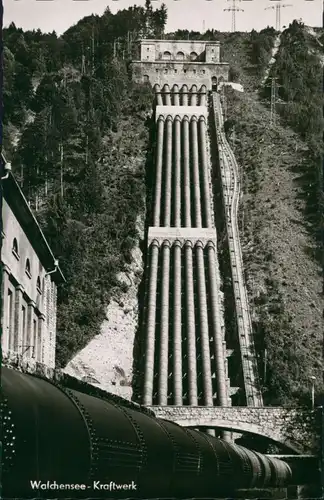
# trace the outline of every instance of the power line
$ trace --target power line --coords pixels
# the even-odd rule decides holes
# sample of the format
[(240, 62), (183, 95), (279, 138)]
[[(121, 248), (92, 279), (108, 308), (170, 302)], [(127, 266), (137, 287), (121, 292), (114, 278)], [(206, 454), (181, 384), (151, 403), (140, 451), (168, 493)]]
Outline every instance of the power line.
[(280, 87), (284, 86), (277, 83), (278, 77), (272, 77), (271, 80), (271, 85), (266, 85), (266, 87), (271, 87), (271, 106), (270, 121), (270, 125), (275, 125), (276, 123), (276, 105), (278, 101), (278, 96), (277, 91)]
[(291, 4), (282, 4), (281, 1), (283, 0), (269, 0), (273, 2), (275, 1), (276, 3), (276, 5), (268, 6), (270, 7), (265, 8), (265, 10), (270, 10), (268, 9), (275, 10), (276, 12), (276, 31), (280, 32), (281, 30), (281, 8), (289, 7), (293, 7), (293, 5)]
[(238, 7), (237, 8), (237, 3), (241, 2), (241, 0), (227, 0), (232, 2), (232, 4), (230, 8), (226, 8), (222, 10), (232, 12), (232, 32), (235, 32), (236, 30), (236, 12), (242, 12), (245, 10)]

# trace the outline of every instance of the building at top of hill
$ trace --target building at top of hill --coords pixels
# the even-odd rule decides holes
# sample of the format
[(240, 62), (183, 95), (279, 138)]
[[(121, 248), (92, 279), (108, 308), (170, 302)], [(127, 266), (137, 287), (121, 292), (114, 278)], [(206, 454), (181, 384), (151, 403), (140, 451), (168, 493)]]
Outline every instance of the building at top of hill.
[(2, 333), (1, 344), (3, 356), (41, 363), (51, 368), (55, 368), (56, 326), (57, 304), (57, 286), (66, 281), (39, 225), (30, 208), (14, 176), (6, 167), (7, 163), (1, 154), (2, 214), (2, 225), (1, 230), (2, 242), (1, 257), (2, 279), (2, 300), (1, 317)]
[(205, 85), (209, 91), (214, 85), (224, 81), (228, 81), (229, 64), (225, 62), (221, 62), (220, 49), (220, 42), (216, 41), (169, 40), (144, 39), (140, 41), (140, 61), (133, 61), (132, 66), (132, 72), (134, 81), (139, 82), (150, 82), (153, 87), (156, 83), (161, 86), (165, 84), (172, 85), (174, 84), (181, 85), (193, 83), (201, 85)]

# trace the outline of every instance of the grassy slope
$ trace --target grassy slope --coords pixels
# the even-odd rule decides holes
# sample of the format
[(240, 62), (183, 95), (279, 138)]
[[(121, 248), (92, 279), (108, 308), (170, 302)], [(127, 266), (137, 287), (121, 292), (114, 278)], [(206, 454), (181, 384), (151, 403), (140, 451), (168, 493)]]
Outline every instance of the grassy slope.
[[(305, 188), (302, 173), (303, 163), (307, 161), (307, 147), (293, 131), (283, 124), (270, 128), (270, 110), (259, 102), (257, 93), (253, 92), (255, 81), (244, 69), (240, 81), (246, 85), (246, 92), (242, 94), (231, 90), (227, 94), (228, 118), (235, 122), (235, 138), (231, 130), (230, 139), (243, 174), (243, 196), (241, 206), (241, 231), (248, 288), (258, 350), (260, 354), (260, 368), (263, 373), (263, 350), (267, 347), (267, 376), (265, 384), (265, 402), (272, 404), (309, 403), (310, 378), (312, 374), (321, 380), (321, 357), (323, 337), (323, 302), (321, 294), (321, 269), (315, 258), (316, 244), (309, 234), (305, 213)], [(248, 46), (241, 43), (241, 49), (234, 56), (233, 64), (243, 65), (247, 57)]]

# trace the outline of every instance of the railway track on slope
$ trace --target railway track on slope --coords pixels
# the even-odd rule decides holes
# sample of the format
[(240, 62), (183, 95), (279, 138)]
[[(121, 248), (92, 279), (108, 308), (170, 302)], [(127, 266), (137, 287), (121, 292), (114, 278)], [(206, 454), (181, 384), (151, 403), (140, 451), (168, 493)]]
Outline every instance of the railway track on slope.
[(225, 212), (233, 287), (237, 322), (238, 335), (247, 405), (252, 406), (259, 407), (263, 405), (253, 336), (251, 319), (249, 309), (248, 299), (243, 277), (243, 259), (239, 236), (237, 217), (239, 204), (240, 184), (238, 166), (234, 155), (225, 137), (222, 109), (218, 93), (212, 92), (212, 99), (219, 156)]

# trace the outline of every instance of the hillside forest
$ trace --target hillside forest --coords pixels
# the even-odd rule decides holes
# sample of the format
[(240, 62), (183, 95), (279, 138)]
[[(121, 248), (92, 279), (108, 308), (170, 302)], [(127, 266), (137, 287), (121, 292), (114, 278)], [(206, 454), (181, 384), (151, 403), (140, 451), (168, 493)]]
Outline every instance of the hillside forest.
[[(158, 38), (219, 40), (222, 45), (222, 58), (230, 63), (230, 80), (242, 83), (248, 92), (259, 92), (259, 98), (269, 105), (269, 88), (260, 91), (260, 83), (270, 59), (273, 45), (277, 34), (273, 28), (247, 33), (221, 33), (211, 29), (205, 33), (181, 31), (164, 35), (168, 12), (164, 4), (154, 10), (150, 0), (146, 0), (145, 7), (134, 6), (112, 14), (108, 7), (102, 16), (93, 15), (83, 19), (58, 37), (55, 32), (44, 34), (40, 30), (24, 31), (13, 24), (3, 30), (5, 79), (3, 91), (4, 109), (4, 130), (3, 145), (5, 156), (12, 162), (15, 176), (36, 215), (66, 278), (66, 283), (59, 288), (58, 308), (57, 365), (62, 367), (99, 332), (107, 304), (125, 285), (115, 278), (131, 259), (131, 251), (138, 236), (136, 223), (138, 215), (146, 212), (147, 180), (145, 165), (152, 125), (150, 119), (153, 95), (149, 84), (136, 84), (130, 80), (129, 62), (138, 56), (137, 38)], [(319, 93), (319, 62), (316, 56), (309, 53), (309, 40), (302, 23), (294, 22), (281, 36), (282, 42), (274, 67), (281, 83), (279, 97), (288, 104), (279, 109), (283, 119), (309, 146), (309, 155), (304, 174), (309, 180), (308, 213), (312, 236), (319, 250), (323, 217), (321, 111), (323, 100)], [(283, 396), (283, 382), (279, 376), (271, 388), (269, 401), (291, 402), (299, 399), (292, 388)], [(128, 159), (138, 151), (145, 158), (140, 166), (132, 164)], [(269, 344), (270, 362), (275, 359), (275, 343)], [(235, 107), (235, 91), (229, 92), (229, 108), (232, 99)]]

